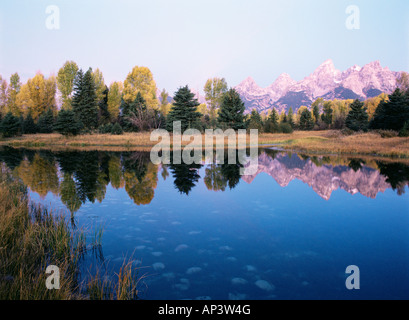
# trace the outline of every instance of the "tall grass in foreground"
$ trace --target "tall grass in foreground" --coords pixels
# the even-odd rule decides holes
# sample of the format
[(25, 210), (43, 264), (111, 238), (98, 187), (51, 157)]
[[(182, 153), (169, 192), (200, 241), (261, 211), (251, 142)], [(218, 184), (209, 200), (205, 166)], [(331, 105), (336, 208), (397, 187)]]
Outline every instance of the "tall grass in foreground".
[[(87, 277), (80, 274), (80, 264), (85, 254), (100, 246), (102, 231), (97, 231), (91, 248), (87, 248), (85, 235), (83, 230), (73, 230), (62, 215), (57, 215), (48, 209), (29, 203), (26, 187), (12, 178), (8, 171), (0, 163), (0, 300), (98, 299), (136, 299), (138, 294), (137, 286), (139, 282), (138, 271), (134, 268), (131, 260), (125, 262), (113, 280), (106, 272), (102, 275), (97, 267), (95, 272)], [(54, 265), (60, 268), (60, 290), (50, 290), (46, 288), (46, 280), (49, 275), (45, 273), (48, 265)], [(80, 282), (81, 279), (86, 279), (87, 283)]]

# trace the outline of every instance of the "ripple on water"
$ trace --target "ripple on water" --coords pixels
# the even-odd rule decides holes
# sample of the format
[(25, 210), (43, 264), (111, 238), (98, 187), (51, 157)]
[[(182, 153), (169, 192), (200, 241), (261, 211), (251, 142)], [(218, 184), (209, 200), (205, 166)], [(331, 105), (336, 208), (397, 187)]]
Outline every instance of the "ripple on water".
[(186, 273), (190, 275), (196, 273), (201, 272), (202, 270), (202, 268), (198, 267), (192, 267), (188, 269), (187, 269)]
[(237, 285), (242, 285), (247, 284), (247, 280), (246, 280), (242, 278), (234, 278), (232, 279), (231, 280), (232, 284)]
[(267, 291), (273, 291), (275, 289), (274, 285), (273, 285), (268, 282), (264, 280), (257, 280), (255, 283), (256, 286), (261, 289)]
[(152, 266), (155, 271), (163, 270), (165, 267), (164, 263), (160, 262), (156, 262), (158, 263), (154, 263)]
[(174, 251), (177, 252), (184, 250), (188, 248), (188, 245), (184, 244), (180, 244), (182, 245), (178, 245), (175, 249)]

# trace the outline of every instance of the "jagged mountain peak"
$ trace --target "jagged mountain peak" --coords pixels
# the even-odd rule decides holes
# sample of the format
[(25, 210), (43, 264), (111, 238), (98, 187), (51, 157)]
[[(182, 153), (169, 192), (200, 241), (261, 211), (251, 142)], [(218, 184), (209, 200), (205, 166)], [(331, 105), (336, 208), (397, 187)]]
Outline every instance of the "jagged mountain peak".
[(316, 68), (313, 73), (298, 82), (294, 80), (286, 73), (281, 74), (271, 85), (266, 88), (262, 88), (257, 85), (253, 78), (249, 77), (236, 87), (246, 105), (247, 110), (250, 111), (255, 107), (259, 112), (271, 110), (274, 106), (278, 111), (288, 110), (291, 106), (295, 111), (302, 105), (309, 105), (315, 100), (320, 97), (327, 99), (353, 99), (358, 98), (362, 100), (370, 97), (374, 94), (383, 92), (388, 94), (392, 92), (396, 86), (396, 78), (399, 72), (390, 71), (387, 67), (383, 68), (379, 61), (374, 61), (367, 64), (362, 67), (355, 65), (342, 72), (336, 68), (332, 59), (328, 59)]

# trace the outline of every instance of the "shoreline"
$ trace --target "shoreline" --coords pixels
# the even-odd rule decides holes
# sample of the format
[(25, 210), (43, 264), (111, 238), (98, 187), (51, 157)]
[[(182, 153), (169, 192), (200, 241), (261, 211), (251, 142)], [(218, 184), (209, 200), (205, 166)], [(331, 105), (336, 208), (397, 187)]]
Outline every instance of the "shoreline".
[[(326, 131), (296, 131), (291, 134), (270, 134), (260, 133), (258, 139), (258, 147), (263, 148), (274, 147), (291, 152), (320, 155), (365, 156), (387, 158), (398, 160), (409, 160), (409, 137), (400, 137), (382, 138), (377, 132), (361, 133), (350, 135), (343, 135), (340, 131), (328, 130)], [(159, 142), (150, 140), (150, 132), (141, 133), (126, 133), (122, 135), (115, 136), (108, 134), (92, 134), (70, 137), (66, 137), (56, 133), (46, 134), (23, 135), (23, 136), (0, 140), (0, 146), (6, 146), (18, 148), (65, 150), (73, 150), (126, 151), (148, 151)], [(186, 146), (192, 142), (183, 140), (182, 147)], [(227, 143), (222, 147), (228, 147)], [(216, 144), (215, 148), (221, 147)]]

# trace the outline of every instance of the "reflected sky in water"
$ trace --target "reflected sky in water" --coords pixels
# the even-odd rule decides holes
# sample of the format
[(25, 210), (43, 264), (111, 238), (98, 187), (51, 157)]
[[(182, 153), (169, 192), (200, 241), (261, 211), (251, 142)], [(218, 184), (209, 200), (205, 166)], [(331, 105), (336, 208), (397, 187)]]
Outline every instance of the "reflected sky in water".
[[(104, 257), (113, 266), (120, 266), (125, 255), (132, 255), (147, 274), (140, 298), (150, 299), (409, 299), (409, 200), (407, 190), (409, 171), (407, 165), (373, 160), (323, 157), (311, 157), (268, 150), (260, 151), (258, 171), (254, 175), (241, 177), (237, 173), (240, 167), (230, 165), (184, 165), (154, 166), (149, 160), (149, 155), (129, 152), (118, 153), (96, 152), (40, 152), (7, 149), (0, 152), (0, 161), (29, 186), (31, 199), (67, 211), (77, 226), (105, 225), (102, 243)], [(350, 265), (358, 265), (361, 272), (361, 291), (350, 291), (345, 288), (345, 268)]]

